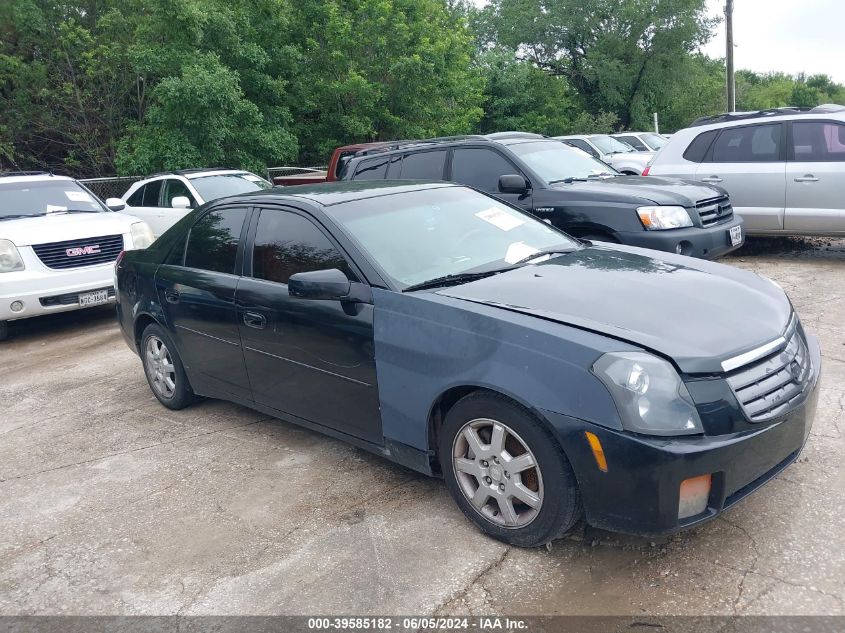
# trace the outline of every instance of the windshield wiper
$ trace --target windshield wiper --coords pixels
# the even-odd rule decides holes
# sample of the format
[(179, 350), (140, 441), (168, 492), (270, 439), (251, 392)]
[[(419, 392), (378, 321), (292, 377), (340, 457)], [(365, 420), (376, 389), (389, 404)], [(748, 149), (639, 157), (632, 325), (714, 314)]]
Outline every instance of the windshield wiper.
[(456, 285), (480, 279), (513, 269), (513, 265), (504, 268), (468, 273), (450, 274), (408, 286), (401, 292), (407, 292), (451, 285)]
[(59, 211), (54, 211), (49, 214), (60, 214), (65, 213), (69, 214), (82, 213), (100, 213), (100, 211), (93, 209), (63, 209)]
[(571, 248), (554, 247), (546, 249), (540, 250), (515, 262), (511, 268), (519, 266), (530, 261), (544, 256), (558, 254), (568, 254), (579, 249)]
[(586, 182), (588, 179), (584, 177), (568, 177), (562, 179), (552, 180), (548, 181), (548, 184), (554, 184), (562, 182), (568, 184), (575, 181)]
[(34, 217), (41, 217), (48, 214), (42, 213), (37, 214), (22, 214), (4, 215), (0, 216), (0, 221), (6, 220), (27, 218)]

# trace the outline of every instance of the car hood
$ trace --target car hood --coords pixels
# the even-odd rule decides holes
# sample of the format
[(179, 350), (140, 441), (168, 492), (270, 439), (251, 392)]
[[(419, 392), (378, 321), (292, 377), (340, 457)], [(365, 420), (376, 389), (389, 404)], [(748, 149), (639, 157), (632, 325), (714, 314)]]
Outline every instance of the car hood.
[(632, 202), (636, 204), (679, 205), (689, 208), (701, 201), (726, 195), (725, 190), (695, 181), (665, 177), (618, 176), (613, 178), (591, 180), (586, 182), (556, 183), (551, 187), (568, 191), (582, 193), (590, 197), (598, 197), (609, 202)]
[(8, 239), (18, 247), (62, 241), (128, 233), (132, 223), (141, 221), (132, 216), (113, 212), (66, 214), (60, 213), (34, 217), (0, 221), (0, 239)]
[(655, 156), (656, 152), (648, 151), (644, 151), (640, 152), (626, 152), (608, 155), (611, 161), (615, 161), (641, 164), (644, 166)]
[(593, 246), (572, 253), (554, 257), (541, 264), (531, 265), (466, 284), (441, 290), (438, 294), (462, 300), (494, 306), (600, 333), (647, 348), (673, 360), (684, 373), (722, 373), (721, 362), (759, 347), (778, 338), (787, 327), (792, 309), (786, 294), (772, 283), (753, 273), (724, 265), (671, 255), (662, 257), (653, 251), (628, 247), (616, 248)]

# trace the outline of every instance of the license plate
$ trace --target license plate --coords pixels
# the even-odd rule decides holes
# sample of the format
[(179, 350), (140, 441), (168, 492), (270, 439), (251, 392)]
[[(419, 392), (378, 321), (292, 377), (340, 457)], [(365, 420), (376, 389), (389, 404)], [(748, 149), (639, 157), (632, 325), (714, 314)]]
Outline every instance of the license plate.
[(737, 246), (741, 244), (743, 240), (742, 231), (742, 225), (733, 227), (729, 230), (729, 234), (732, 246)]
[(78, 294), (78, 304), (83, 307), (99, 305), (107, 303), (109, 302), (108, 289)]

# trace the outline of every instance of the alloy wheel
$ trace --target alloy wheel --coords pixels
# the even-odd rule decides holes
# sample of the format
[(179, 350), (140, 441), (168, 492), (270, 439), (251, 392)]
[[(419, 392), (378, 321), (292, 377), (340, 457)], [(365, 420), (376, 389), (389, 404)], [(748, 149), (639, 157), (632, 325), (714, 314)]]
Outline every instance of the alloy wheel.
[(145, 364), (153, 389), (162, 397), (168, 399), (173, 397), (176, 387), (176, 371), (172, 357), (165, 343), (155, 335), (148, 337), (145, 355)]
[(455, 476), (462, 492), (476, 512), (489, 521), (505, 528), (521, 528), (531, 523), (539, 513), (543, 500), (543, 486), (540, 468), (534, 455), (526, 444), (515, 431), (499, 421), (483, 418), (467, 421), (453, 441), (452, 463)]

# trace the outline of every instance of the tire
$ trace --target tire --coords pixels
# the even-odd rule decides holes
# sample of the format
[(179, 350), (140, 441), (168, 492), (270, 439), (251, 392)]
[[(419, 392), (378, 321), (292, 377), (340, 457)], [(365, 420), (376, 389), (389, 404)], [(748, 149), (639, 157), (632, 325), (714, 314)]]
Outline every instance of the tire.
[(162, 405), (173, 410), (180, 410), (196, 401), (197, 397), (193, 393), (176, 347), (167, 333), (157, 324), (150, 324), (144, 329), (141, 339), (140, 355), (148, 383), (154, 395)]
[(7, 340), (9, 331), (8, 328), (8, 323), (5, 321), (0, 321), (0, 341)]
[[(525, 547), (540, 546), (562, 536), (574, 526), (582, 514), (580, 495), (573, 471), (559, 444), (547, 429), (529, 412), (501, 395), (480, 391), (466, 396), (456, 403), (447, 414), (440, 432), (438, 453), (445, 482), (452, 496), (465, 515), (484, 532), (505, 543)], [(516, 468), (524, 468), (519, 472), (510, 472)]]

